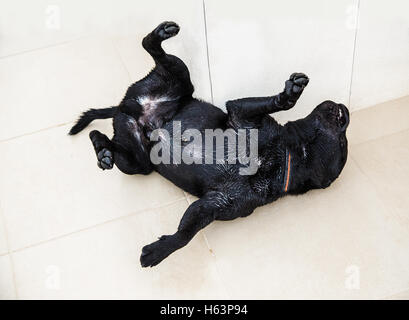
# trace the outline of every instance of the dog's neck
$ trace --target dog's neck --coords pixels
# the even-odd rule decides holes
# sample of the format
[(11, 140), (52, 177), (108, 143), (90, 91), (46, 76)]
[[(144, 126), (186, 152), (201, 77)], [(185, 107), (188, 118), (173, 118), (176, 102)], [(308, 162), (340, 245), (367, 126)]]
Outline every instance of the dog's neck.
[(284, 193), (287, 193), (289, 189), (291, 181), (291, 153), (287, 148), (286, 150), (285, 167), (284, 174), (284, 178), (283, 189)]
[(286, 148), (285, 151), (285, 161), (283, 165), (284, 170), (283, 185), (283, 193), (298, 193), (297, 190), (304, 185), (304, 180), (303, 182), (304, 175), (298, 175), (296, 171), (303, 172), (308, 171), (307, 165), (307, 161), (312, 155), (310, 154), (309, 145), (314, 139), (315, 130), (306, 127), (307, 123), (301, 119), (300, 120), (289, 122), (284, 126), (283, 134), (284, 144)]

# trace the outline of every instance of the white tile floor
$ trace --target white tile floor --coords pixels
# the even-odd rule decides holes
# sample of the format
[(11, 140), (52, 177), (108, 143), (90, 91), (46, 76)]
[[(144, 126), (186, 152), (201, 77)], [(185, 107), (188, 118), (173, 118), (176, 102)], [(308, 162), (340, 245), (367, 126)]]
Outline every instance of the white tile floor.
[[(30, 14), (17, 17), (31, 23), (35, 37), (31, 42), (19, 36), (18, 23), (5, 19), (19, 4), (10, 6), (0, 12), (13, 31), (0, 50), (0, 149), (0, 299), (67, 298), (397, 298), (409, 299), (409, 203), (407, 195), (409, 175), (409, 96), (354, 112), (349, 130), (350, 156), (342, 176), (329, 188), (297, 197), (288, 197), (257, 210), (249, 218), (214, 223), (198, 234), (188, 246), (172, 255), (156, 268), (142, 269), (139, 264), (141, 248), (161, 235), (174, 231), (185, 209), (193, 199), (158, 175), (126, 176), (115, 169), (109, 172), (99, 171), (87, 134), (92, 129), (97, 128), (106, 133), (112, 132), (110, 121), (96, 121), (79, 136), (69, 137), (66, 133), (79, 113), (89, 107), (102, 107), (116, 104), (131, 82), (145, 75), (153, 63), (139, 44), (140, 40), (158, 21), (174, 19), (182, 25), (180, 36), (166, 44), (167, 49), (183, 58), (191, 72), (197, 96), (221, 104), (224, 99), (246, 95), (266, 94), (275, 88), (279, 90), (286, 70), (305, 65), (312, 70), (315, 79), (300, 106), (291, 116), (304, 113), (320, 100), (330, 98), (347, 101), (350, 70), (329, 82), (319, 70), (330, 70), (333, 75), (341, 72), (350, 61), (354, 32), (340, 28), (342, 1), (338, 8), (324, 7), (329, 20), (315, 19), (338, 39), (323, 35), (316, 42), (331, 41), (342, 50), (333, 56), (340, 64), (331, 63), (319, 69), (314, 63), (323, 60), (326, 48), (318, 48), (312, 61), (297, 61), (296, 55), (285, 56), (286, 46), (275, 54), (286, 58), (285, 63), (257, 49), (243, 54), (237, 37), (229, 38), (233, 33), (242, 35), (241, 40), (256, 47), (264, 41), (275, 41), (251, 37), (256, 25), (244, 22), (248, 8), (239, 6), (229, 19), (219, 17), (228, 10), (220, 1), (206, 0), (210, 63), (212, 83), (209, 79), (202, 1), (182, 0), (163, 13), (156, 11), (157, 4), (146, 4), (144, 10), (132, 12), (133, 20), (126, 9), (131, 0), (119, 8), (109, 1), (100, 9), (107, 14), (113, 12), (109, 30), (103, 22), (104, 13), (87, 24), (88, 4), (80, 14), (85, 17), (82, 25), (66, 20), (71, 29), (58, 35), (43, 34), (35, 19), (44, 12), (33, 7)], [(301, 7), (293, 27), (303, 33), (300, 38), (317, 34), (314, 26), (300, 18), (309, 7)], [(256, 60), (264, 61), (268, 70), (277, 68), (278, 73), (258, 76)], [(279, 14), (269, 21), (265, 13), (256, 11), (262, 24), (279, 27)], [(65, 1), (63, 7), (66, 16), (75, 15), (75, 5)], [(242, 56), (246, 58), (244, 64), (252, 67), (236, 69), (236, 60)], [(320, 97), (319, 88), (326, 86), (325, 96)], [(280, 37), (279, 33), (270, 31), (269, 38)], [(190, 11), (189, 15), (181, 14), (182, 7)]]

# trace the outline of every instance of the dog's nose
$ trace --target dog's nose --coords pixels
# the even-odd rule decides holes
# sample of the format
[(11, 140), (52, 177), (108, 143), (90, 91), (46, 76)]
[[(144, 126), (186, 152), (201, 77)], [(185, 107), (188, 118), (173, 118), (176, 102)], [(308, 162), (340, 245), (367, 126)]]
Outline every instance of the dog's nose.
[(343, 122), (344, 122), (341, 128), (342, 131), (345, 131), (349, 124), (350, 117), (349, 116), (349, 112), (347, 108), (344, 104), (338, 104), (339, 108), (338, 112), (339, 112), (338, 118), (339, 117), (341, 120), (343, 117)]

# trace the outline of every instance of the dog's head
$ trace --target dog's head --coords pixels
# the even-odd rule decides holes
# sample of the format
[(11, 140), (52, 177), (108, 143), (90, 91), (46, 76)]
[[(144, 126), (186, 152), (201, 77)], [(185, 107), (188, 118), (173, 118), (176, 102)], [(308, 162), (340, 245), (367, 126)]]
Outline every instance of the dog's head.
[(315, 162), (316, 178), (317, 176), (316, 188), (324, 188), (330, 185), (340, 174), (346, 162), (347, 158), (348, 148), (346, 136), (346, 130), (349, 124), (350, 118), (349, 112), (345, 105), (336, 103), (332, 101), (327, 100), (317, 106), (308, 117), (315, 129), (316, 136), (313, 145), (316, 156)]
[(340, 174), (347, 160), (347, 147), (346, 130), (349, 124), (349, 112), (345, 105), (336, 103), (332, 101), (325, 101), (320, 104), (305, 118), (301, 120), (297, 125), (297, 130), (302, 132), (306, 135), (308, 143), (302, 143), (299, 154), (306, 171), (298, 176), (299, 187), (297, 191), (302, 192), (311, 189), (328, 187)]
[(338, 137), (344, 135), (349, 124), (349, 112), (345, 105), (336, 103), (332, 101), (328, 100), (318, 105), (312, 112), (309, 117), (313, 119), (314, 123), (317, 128), (328, 132), (328, 134)]

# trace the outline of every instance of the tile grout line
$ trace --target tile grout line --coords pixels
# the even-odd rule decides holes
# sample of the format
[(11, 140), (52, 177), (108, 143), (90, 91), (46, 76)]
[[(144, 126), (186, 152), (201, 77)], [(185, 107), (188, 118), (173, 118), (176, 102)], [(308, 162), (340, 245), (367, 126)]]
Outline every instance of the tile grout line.
[(357, 5), (357, 14), (355, 24), (355, 31), (353, 47), (352, 58), (351, 73), (349, 90), (348, 107), (349, 108), (351, 108), (352, 87), (352, 86), (354, 71), (355, 62), (356, 50), (357, 37), (359, 25), (360, 5), (360, 0), (358, 0)]
[[(221, 271), (220, 273), (220, 269), (217, 263), (216, 256), (212, 248), (211, 247), (204, 229), (203, 228), (200, 232), (204, 239), (207, 247), (210, 253), (213, 260), (214, 260), (214, 264), (216, 269), (217, 277), (218, 277), (223, 289), (226, 292), (224, 292), (228, 299), (231, 299), (231, 295), (230, 294), (227, 286), (225, 282), (223, 281)], [(187, 193), (184, 191), (183, 190), (184, 195), (189, 206), (191, 203), (189, 200)]]
[(86, 227), (70, 232), (41, 241), (13, 250), (10, 250), (10, 254), (20, 252), (24, 250), (39, 246), (49, 242), (57, 240), (85, 231), (89, 230), (114, 222), (124, 219), (128, 218), (146, 211), (163, 208), (164, 207), (169, 206), (186, 199), (182, 197), (168, 202), (163, 204), (147, 208), (121, 216), (121, 217), (114, 218)]
[(15, 299), (18, 300), (19, 298), (18, 288), (17, 285), (17, 281), (15, 269), (15, 265), (12, 252), (9, 255), (9, 259), (11, 264), (12, 272), (12, 277), (13, 283), (15, 290)]
[(84, 35), (72, 39), (60, 42), (59, 42), (41, 47), (25, 50), (19, 52), (8, 54), (9, 55), (0, 56), (0, 60), (4, 59), (11, 58), (29, 53), (30, 53), (43, 50), (60, 46), (68, 44), (86, 38), (92, 37), (92, 35)]
[[(3, 59), (20, 55), (33, 52), (51, 48), (60, 46), (86, 38), (91, 37), (89, 34), (88, 36), (84, 36), (63, 42), (43, 47), (33, 49), (5, 56), (0, 57), (0, 60)], [(29, 132), (24, 133), (20, 135), (10, 137), (0, 140), (0, 143), (5, 142), (16, 139), (34, 134), (66, 125), (68, 124), (75, 123), (76, 120), (61, 123)], [(125, 70), (128, 76), (128, 80), (132, 82), (130, 73), (116, 45), (116, 44), (112, 38), (109, 39)]]
[(114, 48), (114, 49), (119, 57), (120, 61), (127, 73), (129, 82), (131, 83), (132, 81), (131, 75), (129, 71), (121, 54), (116, 44), (116, 41), (114, 39), (110, 38), (112, 44)]
[(214, 262), (216, 269), (216, 271), (223, 288), (228, 299), (231, 299), (231, 296), (229, 292), (228, 287), (224, 281), (218, 264), (216, 255), (212, 249), (211, 250), (210, 244), (206, 235), (205, 230), (202, 230), (205, 241), (211, 253), (213, 260), (214, 258)]
[[(359, 163), (352, 154), (352, 151), (349, 156), (349, 157), (354, 163), (363, 176), (366, 178), (370, 185), (374, 188), (376, 195), (377, 195), (382, 192), (381, 191), (378, 187), (376, 183), (361, 167)], [(386, 211), (391, 217), (396, 219), (397, 221), (402, 222), (402, 220), (406, 217), (401, 216), (399, 213), (392, 209)], [(385, 202), (382, 198), (379, 198), (379, 200), (383, 205), (386, 208), (384, 209), (388, 208), (387, 204)], [(404, 226), (406, 227), (404, 228), (409, 230), (409, 227)]]
[(14, 261), (11, 250), (10, 249), (10, 244), (8, 230), (4, 214), (3, 213), (3, 209), (0, 201), (0, 220), (3, 224), (5, 239), (6, 241), (7, 253), (0, 256), (4, 256), (8, 255), (11, 266), (12, 274), (12, 280), (14, 288), (15, 298), (16, 299), (18, 299), (18, 293), (16, 277)]
[[(0, 140), (0, 143), (6, 142), (17, 139), (27, 136), (53, 129), (64, 126), (66, 125), (75, 123), (75, 120), (71, 121), (58, 124), (44, 128), (29, 132), (19, 135), (15, 136)], [(68, 135), (68, 132), (67, 133)]]
[(400, 134), (409, 131), (409, 128), (404, 129), (400, 130), (399, 131), (386, 134), (379, 137), (371, 138), (367, 140), (354, 144), (351, 143), (351, 147), (354, 147), (359, 146), (366, 143), (374, 142), (374, 141), (389, 137), (396, 134)]
[[(356, 108), (352, 111), (349, 112), (354, 113), (355, 113), (363, 111), (364, 113), (364, 111), (373, 107), (380, 107), (385, 108), (384, 104), (397, 103), (401, 104), (400, 103), (404, 100), (406, 100), (409, 98), (409, 94), (403, 94), (405, 95), (400, 95), (396, 97), (396, 96), (392, 98), (386, 100), (382, 99), (381, 101), (375, 102), (375, 104), (369, 104), (371, 105), (365, 104), (361, 105)], [(405, 105), (406, 108), (407, 104), (407, 102)]]
[(208, 40), (207, 26), (206, 9), (205, 0), (202, 0), (203, 11), (204, 25), (205, 38), (206, 46), (207, 63), (208, 69), (208, 74), (210, 85), (210, 87), (211, 99), (213, 105), (214, 103), (213, 89), (211, 72), (210, 63), (209, 51)]

